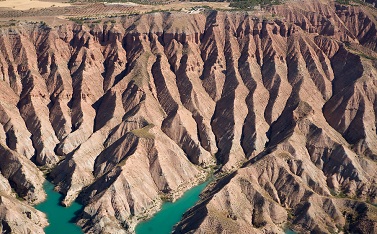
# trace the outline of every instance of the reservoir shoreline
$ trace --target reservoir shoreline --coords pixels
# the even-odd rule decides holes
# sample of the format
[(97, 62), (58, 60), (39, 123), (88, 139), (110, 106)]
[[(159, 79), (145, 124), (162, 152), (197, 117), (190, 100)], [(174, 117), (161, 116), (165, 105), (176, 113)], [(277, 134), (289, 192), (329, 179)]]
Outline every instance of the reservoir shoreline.
[(63, 197), (63, 195), (54, 190), (54, 185), (50, 181), (46, 180), (43, 187), (47, 195), (46, 200), (39, 204), (34, 207), (42, 212), (46, 214), (49, 224), (44, 230), (46, 234), (64, 234), (68, 233), (73, 234), (81, 234), (83, 233), (80, 227), (73, 222), (76, 216), (76, 213), (82, 209), (82, 205), (74, 201), (69, 207), (65, 207), (61, 205), (61, 201)]
[(210, 179), (200, 184), (195, 186), (188, 190), (178, 199), (174, 202), (164, 202), (160, 210), (149, 219), (141, 222), (136, 225), (135, 230), (136, 234), (170, 234), (173, 230), (174, 226), (180, 221), (184, 213), (196, 204), (200, 199), (200, 194), (212, 180)]

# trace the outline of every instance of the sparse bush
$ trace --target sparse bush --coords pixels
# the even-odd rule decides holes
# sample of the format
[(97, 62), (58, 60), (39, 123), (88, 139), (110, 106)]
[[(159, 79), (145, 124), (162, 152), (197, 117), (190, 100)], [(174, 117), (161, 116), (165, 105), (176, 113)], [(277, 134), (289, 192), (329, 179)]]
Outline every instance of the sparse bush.
[(69, 18), (69, 20), (75, 22), (76, 24), (80, 24), (81, 26), (84, 22), (85, 21), (81, 18)]
[(229, 6), (232, 7), (242, 9), (252, 9), (257, 6), (261, 6), (261, 7), (269, 5), (276, 5), (281, 3), (281, 1), (279, 0), (235, 0), (231, 2)]
[(345, 5), (349, 5), (350, 4), (350, 0), (336, 0), (337, 3)]

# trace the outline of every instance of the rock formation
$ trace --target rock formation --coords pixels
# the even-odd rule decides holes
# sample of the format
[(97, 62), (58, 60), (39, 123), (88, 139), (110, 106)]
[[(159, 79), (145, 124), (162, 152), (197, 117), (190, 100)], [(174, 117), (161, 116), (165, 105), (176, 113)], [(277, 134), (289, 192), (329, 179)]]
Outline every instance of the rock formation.
[[(26, 226), (33, 232), (40, 232), (46, 224), (45, 217), (30, 206), (44, 199), (42, 169), (47, 169), (58, 191), (64, 194), (63, 205), (70, 205), (76, 198), (85, 205), (76, 222), (88, 233), (132, 233), (136, 224), (156, 212), (165, 198), (173, 199), (204, 179), (213, 165), (218, 164), (222, 175), (206, 190), (200, 203), (190, 210), (176, 228), (177, 233), (193, 232), (198, 233), (278, 233), (289, 227), (300, 232), (314, 231), (324, 233), (346, 231), (368, 233), (376, 232), (377, 154), (376, 116), (377, 106), (377, 40), (376, 11), (368, 6), (346, 5), (318, 0), (313, 1), (294, 1), (270, 7), (260, 12), (233, 12), (207, 11), (197, 14), (163, 12), (117, 18), (115, 23), (106, 22), (80, 25), (72, 23), (53, 28), (40, 24), (22, 23), (13, 27), (0, 29), (0, 158), (0, 191), (8, 191), (13, 187), (14, 193), (1, 193), (1, 209), (2, 231), (26, 232), (11, 221), (25, 213), (29, 220)], [(10, 206), (20, 208), (9, 214)], [(15, 194), (25, 200), (15, 200)]]

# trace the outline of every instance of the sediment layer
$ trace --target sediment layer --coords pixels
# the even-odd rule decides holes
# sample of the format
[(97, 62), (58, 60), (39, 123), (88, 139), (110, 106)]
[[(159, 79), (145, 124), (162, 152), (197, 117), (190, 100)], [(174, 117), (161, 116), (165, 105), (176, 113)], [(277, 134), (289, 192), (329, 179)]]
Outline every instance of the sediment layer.
[[(376, 120), (377, 36), (375, 12), (366, 6), (347, 6), (323, 1), (296, 1), (268, 8), (263, 12), (224, 12), (210, 11), (197, 14), (181, 13), (154, 13), (115, 19), (116, 23), (78, 24), (71, 23), (54, 28), (41, 24), (23, 24), (10, 28), (2, 28), (0, 38), (0, 156), (1, 186), (15, 190), (4, 195), (4, 210), (11, 204), (28, 207), (45, 199), (42, 187), (43, 176), (39, 169), (48, 169), (58, 191), (64, 194), (63, 204), (68, 205), (78, 198), (85, 206), (77, 222), (87, 233), (129, 233), (140, 220), (153, 214), (167, 197), (173, 199), (205, 178), (209, 168), (217, 163), (226, 176), (218, 180), (207, 190), (201, 203), (188, 212), (175, 232), (217, 233), (226, 232), (281, 232), (288, 225), (300, 232), (312, 231), (327, 232), (346, 230), (368, 233), (376, 232), (376, 157), (377, 149)], [(29, 226), (39, 233), (47, 221), (43, 215), (31, 208), (34, 223)], [(16, 225), (4, 216), (3, 230), (17, 230)], [(15, 194), (26, 201), (15, 200)]]

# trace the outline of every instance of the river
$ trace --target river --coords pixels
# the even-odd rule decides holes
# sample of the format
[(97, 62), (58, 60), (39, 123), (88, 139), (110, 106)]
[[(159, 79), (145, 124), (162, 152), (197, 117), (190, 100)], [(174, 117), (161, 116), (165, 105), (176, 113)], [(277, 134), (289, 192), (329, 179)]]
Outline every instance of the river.
[(72, 220), (75, 216), (75, 212), (79, 211), (82, 207), (78, 202), (74, 202), (68, 207), (64, 207), (60, 205), (60, 201), (62, 200), (63, 196), (54, 190), (54, 186), (51, 182), (47, 181), (44, 184), (44, 189), (47, 195), (47, 199), (43, 202), (37, 205), (35, 208), (41, 211), (46, 214), (50, 225), (45, 228), (44, 230), (46, 234), (81, 234), (83, 233), (80, 227), (75, 224)]
[(137, 225), (135, 230), (137, 234), (169, 234), (173, 231), (173, 226), (181, 220), (183, 214), (190, 208), (195, 205), (200, 198), (199, 196), (200, 194), (209, 182), (210, 181), (200, 184), (185, 192), (182, 197), (177, 200), (173, 203), (169, 202), (164, 203), (160, 211), (158, 212), (150, 219), (142, 222)]
[[(151, 219), (139, 223), (136, 227), (136, 234), (171, 234), (174, 225), (179, 222), (185, 212), (190, 208), (195, 205), (200, 198), (199, 195), (209, 182), (207, 181), (192, 188), (184, 193), (183, 196), (174, 202), (165, 202), (162, 206), (161, 210), (154, 215)], [(54, 186), (51, 182), (47, 181), (44, 184), (44, 189), (47, 195), (47, 199), (43, 202), (37, 205), (35, 208), (45, 213), (47, 216), (49, 224), (44, 230), (46, 234), (83, 234), (82, 230), (71, 220), (75, 217), (75, 213), (79, 211), (83, 206), (74, 201), (69, 207), (64, 207), (59, 204), (64, 196), (53, 190)]]

